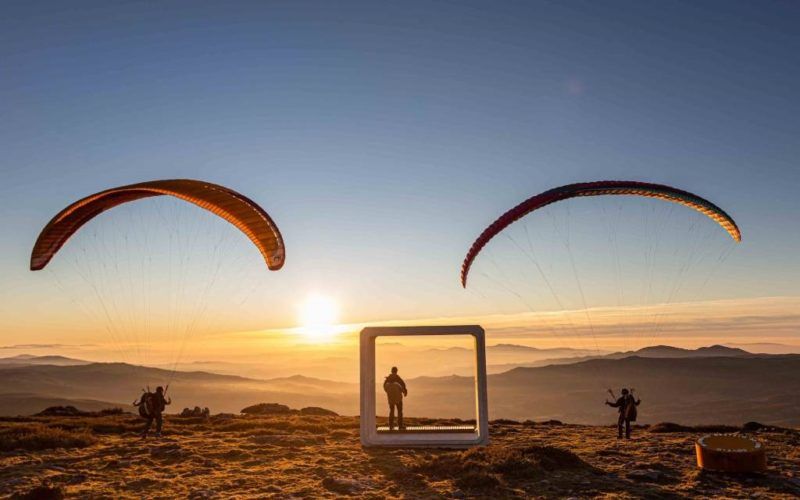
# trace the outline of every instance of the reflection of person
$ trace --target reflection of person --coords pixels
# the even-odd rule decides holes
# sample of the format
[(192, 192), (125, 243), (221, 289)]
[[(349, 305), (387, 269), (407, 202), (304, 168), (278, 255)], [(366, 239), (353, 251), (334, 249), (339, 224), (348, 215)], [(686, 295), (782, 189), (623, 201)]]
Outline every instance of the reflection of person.
[[(642, 401), (635, 399), (632, 393), (629, 393), (628, 389), (624, 388), (621, 391), (622, 396), (612, 403), (606, 400), (605, 404), (612, 407), (618, 408), (619, 415), (618, 420), (618, 439), (623, 438), (623, 425), (625, 429), (625, 438), (629, 439), (631, 435), (631, 422), (635, 422), (637, 418), (637, 407)], [(609, 391), (613, 396), (613, 392)]]
[(165, 400), (163, 387), (158, 386), (155, 393), (146, 392), (138, 402), (134, 402), (134, 406), (139, 407), (139, 412), (141, 416), (147, 420), (147, 421), (142, 433), (142, 438), (146, 438), (154, 420), (156, 423), (156, 436), (160, 438), (163, 422), (163, 418), (162, 414), (165, 409), (165, 406), (171, 404), (171, 398)]
[(392, 366), (391, 374), (386, 377), (384, 383), (384, 390), (387, 394), (388, 402), (390, 411), (389, 414), (389, 427), (391, 431), (394, 428), (395, 410), (397, 411), (397, 417), (398, 429), (403, 430), (405, 427), (403, 423), (403, 397), (408, 395), (406, 385), (402, 378), (397, 374), (398, 368)]

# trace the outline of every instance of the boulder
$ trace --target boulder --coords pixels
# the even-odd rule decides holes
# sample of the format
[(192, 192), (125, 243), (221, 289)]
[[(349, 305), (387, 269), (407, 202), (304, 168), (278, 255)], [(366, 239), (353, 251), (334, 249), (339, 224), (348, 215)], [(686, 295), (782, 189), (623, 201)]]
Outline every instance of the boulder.
[(758, 422), (751, 421), (746, 423), (745, 423), (741, 429), (745, 432), (753, 432), (767, 428), (767, 426)]
[(113, 415), (121, 415), (127, 413), (121, 408), (108, 408), (97, 411), (86, 411), (80, 410), (75, 407), (70, 405), (64, 406), (51, 406), (36, 414), (34, 416), (82, 417), (99, 417)]
[(196, 406), (192, 409), (184, 408), (180, 414), (180, 417), (201, 417), (208, 418), (210, 415), (210, 411), (207, 407), (202, 409), (198, 406)]
[(304, 415), (325, 416), (339, 416), (337, 413), (330, 410), (319, 407), (305, 407), (300, 410), (300, 414)]
[(69, 405), (65, 406), (55, 406), (49, 407), (42, 411), (36, 414), (35, 416), (82, 416), (87, 415), (90, 413), (79, 410), (76, 407)]
[(276, 403), (262, 403), (247, 407), (241, 410), (241, 413), (255, 415), (280, 415), (293, 413), (293, 410), (288, 406)]

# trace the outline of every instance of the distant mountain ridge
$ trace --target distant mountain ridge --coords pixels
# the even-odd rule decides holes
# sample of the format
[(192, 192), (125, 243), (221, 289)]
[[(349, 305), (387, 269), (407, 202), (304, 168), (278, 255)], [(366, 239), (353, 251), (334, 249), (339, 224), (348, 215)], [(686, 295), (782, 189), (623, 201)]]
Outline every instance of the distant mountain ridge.
[(560, 352), (592, 352), (589, 350), (563, 347), (549, 348), (541, 348), (517, 344), (503, 343), (488, 346), (487, 349), (500, 350), (528, 351), (539, 352), (551, 352), (555, 351)]
[(770, 342), (757, 342), (755, 343), (727, 343), (723, 345), (728, 347), (741, 348), (748, 352), (758, 354), (800, 354), (800, 345), (795, 345)]
[(0, 358), (0, 368), (7, 366), (32, 365), (44, 365), (67, 366), (73, 366), (90, 364), (93, 362), (56, 355), (47, 355), (39, 356), (27, 354), (21, 354), (10, 357)]
[(529, 362), (518, 363), (490, 364), (486, 367), (489, 373), (501, 373), (519, 367), (539, 367), (553, 365), (578, 363), (598, 359), (621, 359), (634, 356), (650, 358), (689, 358), (754, 356), (756, 355), (742, 349), (729, 347), (721, 345), (715, 345), (693, 349), (689, 349), (663, 345), (645, 347), (635, 351), (615, 352), (609, 354), (567, 357), (549, 358), (541, 359)]
[(664, 345), (651, 346), (640, 349), (636, 351), (620, 354), (631, 354), (643, 357), (672, 357), (676, 358), (685, 357), (722, 357), (745, 356), (752, 356), (753, 354), (742, 349), (729, 347), (721, 345), (715, 345), (693, 349), (688, 349), (675, 347)]

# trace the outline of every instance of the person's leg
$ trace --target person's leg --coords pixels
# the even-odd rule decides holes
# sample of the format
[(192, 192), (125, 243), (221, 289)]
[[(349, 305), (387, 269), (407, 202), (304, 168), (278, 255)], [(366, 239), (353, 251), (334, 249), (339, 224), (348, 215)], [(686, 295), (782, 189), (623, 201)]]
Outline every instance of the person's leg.
[(618, 437), (620, 440), (623, 436), (623, 430), (624, 420), (625, 422), (624, 416), (620, 413), (618, 420)]
[(156, 414), (156, 435), (160, 437), (162, 429), (163, 421), (163, 417), (161, 413)]
[(405, 427), (403, 421), (403, 402), (401, 401), (397, 403), (398, 421), (398, 428), (402, 431)]
[(147, 436), (153, 422), (153, 418), (152, 417), (148, 417), (144, 428), (142, 432), (142, 437), (146, 437)]
[(392, 430), (394, 426), (395, 410), (395, 405), (392, 403), (389, 404), (390, 409), (389, 416), (389, 429)]
[(625, 420), (625, 424), (626, 438), (629, 439), (631, 435), (631, 424), (630, 420), (626, 419)]

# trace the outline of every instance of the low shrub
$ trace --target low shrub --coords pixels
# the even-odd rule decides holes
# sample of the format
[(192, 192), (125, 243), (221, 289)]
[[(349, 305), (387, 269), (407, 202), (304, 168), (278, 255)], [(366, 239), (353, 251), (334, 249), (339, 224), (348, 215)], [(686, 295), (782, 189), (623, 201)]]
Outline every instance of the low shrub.
[(261, 403), (247, 407), (241, 410), (241, 413), (245, 414), (260, 415), (284, 415), (294, 413), (296, 411), (285, 405), (277, 403)]
[(500, 486), (500, 482), (494, 475), (481, 471), (469, 471), (455, 481), (455, 485), (462, 489), (469, 490), (485, 490), (495, 488)]
[(727, 433), (738, 432), (741, 430), (739, 427), (726, 425), (709, 425), (687, 426), (670, 422), (662, 422), (654, 425), (649, 428), (649, 432), (656, 433), (676, 433), (680, 432), (693, 433)]
[(490, 424), (499, 425), (518, 425), (521, 423), (518, 421), (509, 419), (505, 419), (501, 418), (502, 419), (496, 419), (489, 422)]
[(337, 413), (327, 409), (319, 407), (306, 407), (299, 410), (300, 414), (304, 415), (323, 416), (338, 417), (339, 415)]
[(13, 500), (62, 500), (65, 496), (63, 489), (59, 486), (41, 485), (33, 488), (27, 492), (14, 494), (11, 498)]
[(121, 415), (128, 413), (121, 408), (108, 408), (97, 411), (84, 411), (70, 405), (65, 406), (51, 406), (34, 415), (38, 417), (99, 417)]
[(548, 446), (532, 446), (521, 448), (491, 447), (477, 448), (462, 452), (422, 456), (418, 462), (411, 467), (413, 471), (439, 480), (446, 479), (454, 480), (459, 487), (472, 489), (493, 488), (505, 481), (512, 482), (540, 477), (554, 471), (591, 471), (595, 469), (570, 451)]
[(562, 421), (556, 420), (550, 420), (538, 422), (530, 420), (525, 420), (522, 424), (525, 426), (559, 426), (564, 425)]
[(128, 413), (127, 412), (121, 408), (106, 408), (106, 409), (99, 410), (98, 415), (102, 416), (106, 416), (121, 415)]

